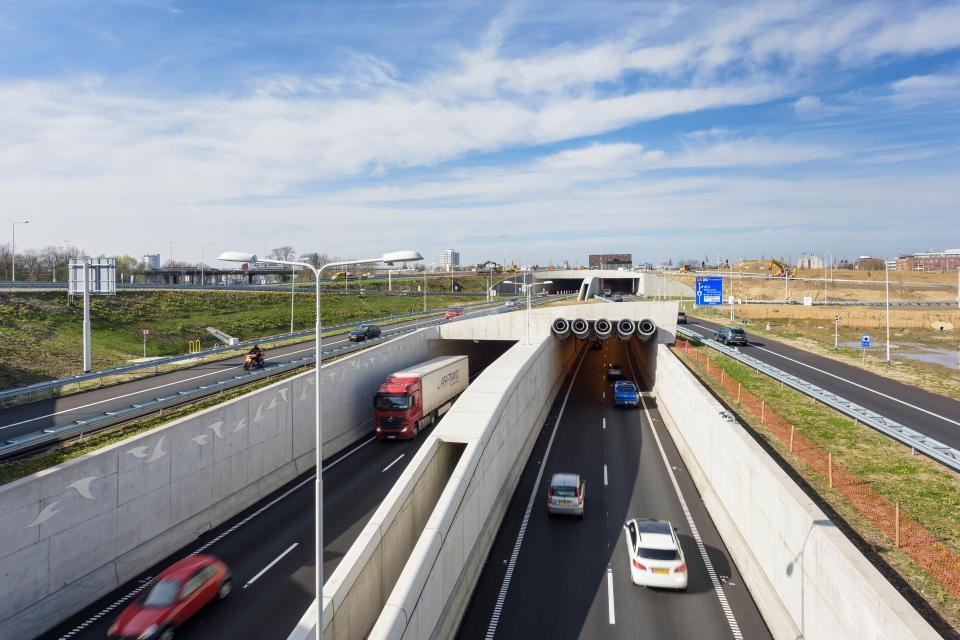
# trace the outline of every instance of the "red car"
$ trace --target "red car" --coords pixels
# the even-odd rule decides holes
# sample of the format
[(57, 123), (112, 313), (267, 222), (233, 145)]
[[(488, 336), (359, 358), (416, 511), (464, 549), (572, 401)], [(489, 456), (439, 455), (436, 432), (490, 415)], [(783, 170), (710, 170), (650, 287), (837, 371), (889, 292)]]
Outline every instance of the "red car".
[(150, 640), (172, 640), (175, 630), (213, 600), (226, 598), (232, 590), (231, 575), (226, 565), (213, 556), (197, 555), (178, 561), (159, 574), (148, 591), (125, 609), (108, 631), (108, 637), (125, 639)]
[(463, 315), (465, 310), (462, 308), (449, 308), (445, 313), (444, 319), (449, 319), (457, 317)]

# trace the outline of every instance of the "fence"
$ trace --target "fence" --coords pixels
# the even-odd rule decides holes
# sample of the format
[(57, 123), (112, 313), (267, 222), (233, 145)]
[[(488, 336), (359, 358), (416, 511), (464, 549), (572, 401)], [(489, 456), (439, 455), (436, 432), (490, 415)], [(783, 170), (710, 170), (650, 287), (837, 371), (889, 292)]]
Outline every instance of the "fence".
[(710, 357), (684, 340), (677, 340), (676, 347), (680, 353), (700, 364), (708, 377), (728, 394), (742, 410), (755, 418), (796, 457), (813, 470), (869, 520), (900, 549), (938, 581), (942, 586), (956, 597), (960, 598), (960, 556), (941, 542), (906, 513), (899, 502), (894, 502), (881, 495), (850, 471), (830, 453), (826, 452), (798, 431), (796, 427), (770, 409), (765, 400), (757, 396), (715, 364), (711, 365)]

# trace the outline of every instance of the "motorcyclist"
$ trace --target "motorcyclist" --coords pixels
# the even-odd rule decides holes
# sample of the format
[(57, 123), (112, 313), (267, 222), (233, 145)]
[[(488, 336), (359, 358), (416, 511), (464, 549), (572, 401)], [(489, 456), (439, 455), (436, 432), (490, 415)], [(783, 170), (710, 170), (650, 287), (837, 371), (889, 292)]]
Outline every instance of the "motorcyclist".
[(263, 355), (264, 353), (257, 343), (252, 348), (248, 353), (248, 359), (258, 363), (258, 364), (262, 365), (264, 359)]

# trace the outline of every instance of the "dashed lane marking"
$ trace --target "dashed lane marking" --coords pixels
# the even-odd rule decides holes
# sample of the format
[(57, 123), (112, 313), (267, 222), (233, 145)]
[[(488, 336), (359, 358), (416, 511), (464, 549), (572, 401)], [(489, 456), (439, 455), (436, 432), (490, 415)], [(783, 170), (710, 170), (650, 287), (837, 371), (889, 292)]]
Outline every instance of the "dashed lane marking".
[(298, 542), (295, 542), (248, 581), (243, 587), (244, 590), (251, 585), (285, 556), (298, 546)]

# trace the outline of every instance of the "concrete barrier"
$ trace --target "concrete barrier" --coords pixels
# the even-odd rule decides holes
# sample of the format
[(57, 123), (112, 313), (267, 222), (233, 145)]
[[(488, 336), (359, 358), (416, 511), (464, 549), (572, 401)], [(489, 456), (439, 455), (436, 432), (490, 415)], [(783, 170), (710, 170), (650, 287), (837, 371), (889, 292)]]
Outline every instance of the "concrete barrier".
[[(559, 341), (546, 335), (515, 345), (488, 367), (472, 384), (435, 428), (323, 588), (324, 637), (336, 639), (449, 637), (458, 623), (538, 432), (576, 352), (576, 341)], [(314, 637), (315, 610), (308, 611), (290, 638)]]
[(659, 345), (657, 355), (657, 379), (655, 390), (660, 412), (704, 502), (775, 638), (821, 638), (932, 639), (940, 637), (830, 520), (736, 422), (722, 414), (724, 409), (665, 345)]
[[(291, 479), (311, 469), (314, 463), (314, 431), (313, 372), (308, 372), (0, 487), (0, 638), (30, 637), (41, 633), (237, 513)], [(438, 328), (432, 327), (392, 340), (321, 367), (324, 390), (324, 456), (332, 455), (372, 430), (372, 395), (388, 373), (435, 356), (471, 349), (469, 345), (439, 340)]]

